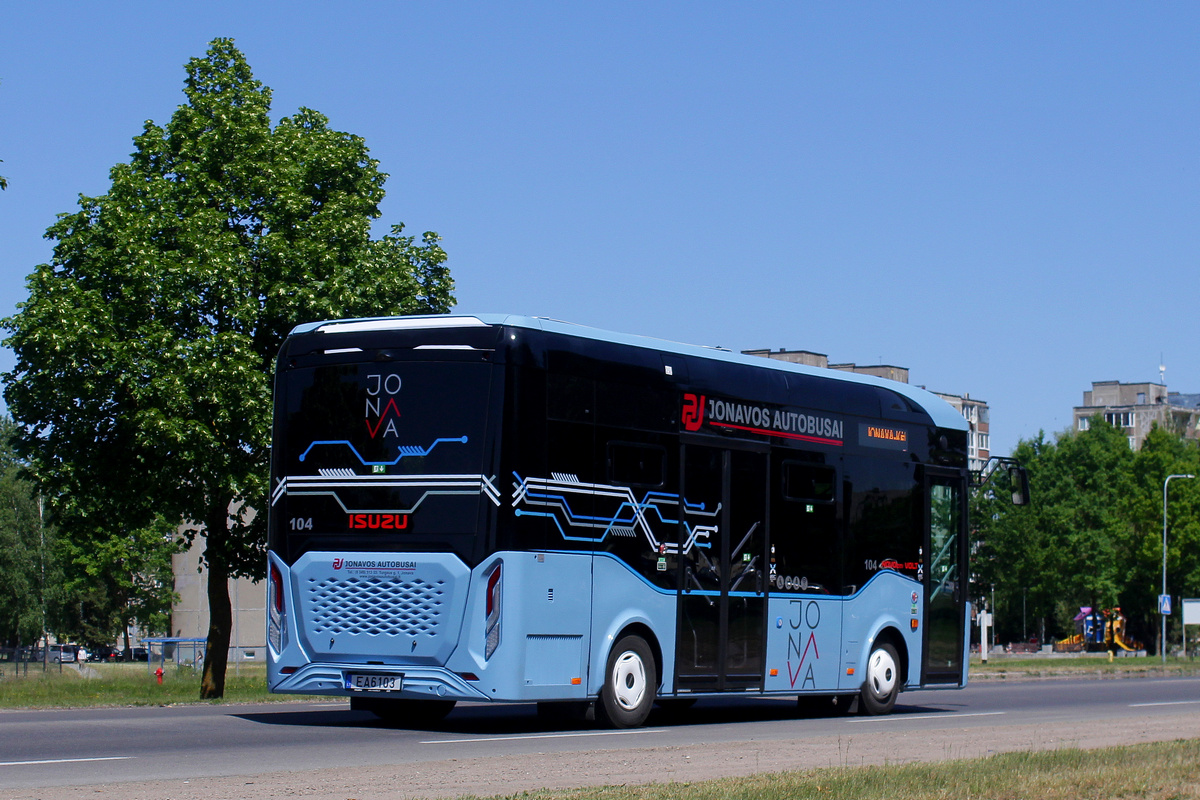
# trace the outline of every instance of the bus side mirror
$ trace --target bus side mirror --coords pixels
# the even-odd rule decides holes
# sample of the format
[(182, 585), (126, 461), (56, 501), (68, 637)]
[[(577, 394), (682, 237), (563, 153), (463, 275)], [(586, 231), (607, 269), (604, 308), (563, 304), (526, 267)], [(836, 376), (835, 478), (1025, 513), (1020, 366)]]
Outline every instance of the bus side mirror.
[(1030, 500), (1030, 491), (1027, 470), (1022, 466), (1014, 466), (1009, 468), (1009, 475), (1011, 483), (1013, 487), (1012, 502), (1013, 506), (1025, 506), (1029, 504)]

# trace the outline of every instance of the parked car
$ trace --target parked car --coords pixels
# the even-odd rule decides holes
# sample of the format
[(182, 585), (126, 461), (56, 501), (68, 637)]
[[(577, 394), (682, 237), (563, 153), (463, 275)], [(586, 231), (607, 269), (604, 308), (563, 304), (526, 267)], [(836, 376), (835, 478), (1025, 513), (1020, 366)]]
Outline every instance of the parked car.
[[(45, 660), (53, 664), (67, 664), (76, 661), (74, 654), (76, 650), (76, 645), (70, 644), (52, 644), (46, 657)], [(42, 661), (42, 648), (37, 648), (31, 658), (32, 661)]]
[(57, 644), (49, 646), (48, 653), (44, 659), (42, 647), (38, 647), (33, 650), (31, 655), (30, 660), (34, 662), (39, 662), (44, 660), (50, 663), (74, 663), (76, 660), (76, 645), (66, 645)]
[(122, 651), (114, 647), (97, 647), (89, 652), (87, 660), (94, 662), (108, 662), (121, 660), (123, 656)]
[(149, 660), (149, 653), (146, 647), (134, 647), (130, 648), (126, 648), (122, 656), (125, 661), (140, 661), (145, 662)]

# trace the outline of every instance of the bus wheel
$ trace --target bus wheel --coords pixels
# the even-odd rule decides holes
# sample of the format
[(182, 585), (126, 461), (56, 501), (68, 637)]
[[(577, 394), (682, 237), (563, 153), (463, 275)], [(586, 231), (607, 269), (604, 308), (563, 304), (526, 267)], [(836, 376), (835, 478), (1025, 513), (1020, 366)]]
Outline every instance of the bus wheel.
[(897, 651), (890, 644), (882, 643), (873, 648), (869, 657), (866, 672), (866, 679), (861, 690), (861, 704), (863, 712), (870, 715), (886, 714), (890, 712), (894, 706), (900, 687)]
[(610, 653), (606, 671), (606, 678), (596, 706), (598, 718), (611, 727), (618, 728), (637, 727), (645, 721), (655, 700), (657, 682), (656, 667), (652, 652), (646, 642), (638, 636), (630, 635), (619, 640)]
[(368, 711), (387, 723), (417, 727), (434, 724), (441, 721), (452, 711), (456, 704), (455, 700), (412, 700), (365, 697), (351, 697), (351, 710)]

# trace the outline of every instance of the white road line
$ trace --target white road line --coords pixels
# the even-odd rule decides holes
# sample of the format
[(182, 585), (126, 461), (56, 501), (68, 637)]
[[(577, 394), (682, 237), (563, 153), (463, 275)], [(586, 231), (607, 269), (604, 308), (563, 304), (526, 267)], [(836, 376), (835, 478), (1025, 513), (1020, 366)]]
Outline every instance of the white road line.
[(918, 720), (930, 719), (951, 720), (968, 717), (993, 716), (1004, 715), (1008, 712), (984, 712), (962, 713), (947, 712), (943, 714), (933, 714), (917, 715), (895, 714), (885, 716), (856, 718), (851, 722), (863, 723), (877, 721)]
[(423, 741), (419, 744), (453, 744), (483, 742), (517, 741), (526, 740), (568, 738), (607, 736), (633, 734), (666, 733), (666, 729), (636, 729), (632, 730), (606, 731), (575, 733), (541, 734), (505, 736), (499, 737), (484, 737), (464, 739), (448, 739)]
[(104, 761), (127, 760), (135, 758), (131, 756), (115, 756), (113, 757), (101, 757), (79, 758), (55, 759), (22, 761), (0, 762), (0, 767), (12, 766), (52, 764), (75, 763)]
[(1174, 701), (1154, 702), (1131, 704), (1130, 703), (1129, 708), (1163, 706), (1182, 705), (1200, 704), (1200, 700), (1188, 700), (1184, 701)]

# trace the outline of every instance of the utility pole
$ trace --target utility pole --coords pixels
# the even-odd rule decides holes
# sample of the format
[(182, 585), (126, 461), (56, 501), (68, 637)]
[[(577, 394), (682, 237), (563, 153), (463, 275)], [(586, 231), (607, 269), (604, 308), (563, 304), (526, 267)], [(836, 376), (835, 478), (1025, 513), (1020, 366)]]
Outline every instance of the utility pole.
[(42, 496), (39, 492), (38, 498), (40, 555), (40, 589), (42, 654), (43, 672), (48, 669), (48, 655), (49, 647), (46, 623), (46, 596), (44, 516), (44, 505)]
[(1162, 664), (1166, 659), (1167, 635), (1167, 618), (1169, 614), (1170, 604), (1166, 586), (1167, 564), (1167, 540), (1168, 520), (1167, 511), (1168, 489), (1169, 481), (1175, 478), (1192, 479), (1196, 477), (1191, 474), (1171, 474), (1166, 477), (1163, 483), (1163, 523), (1162, 546), (1162, 586), (1159, 601), (1159, 607), (1161, 618), (1161, 644), (1160, 651)]

